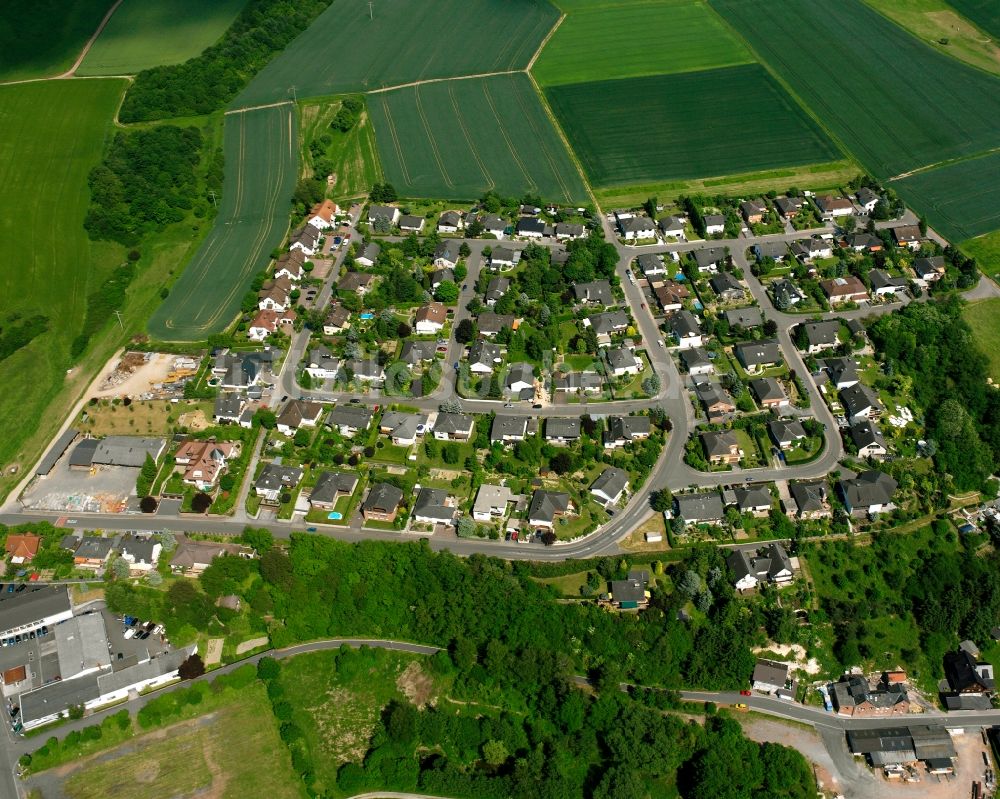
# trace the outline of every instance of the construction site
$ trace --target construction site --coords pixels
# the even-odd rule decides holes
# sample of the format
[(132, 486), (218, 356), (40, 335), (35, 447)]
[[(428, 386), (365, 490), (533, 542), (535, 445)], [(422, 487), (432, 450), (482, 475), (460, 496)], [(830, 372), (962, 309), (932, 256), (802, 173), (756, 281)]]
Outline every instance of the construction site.
[(201, 361), (201, 356), (179, 355), (164, 353), (127, 351), (98, 385), (93, 395), (99, 398), (128, 398), (134, 400), (174, 399), (183, 397), (185, 385), (196, 377)]

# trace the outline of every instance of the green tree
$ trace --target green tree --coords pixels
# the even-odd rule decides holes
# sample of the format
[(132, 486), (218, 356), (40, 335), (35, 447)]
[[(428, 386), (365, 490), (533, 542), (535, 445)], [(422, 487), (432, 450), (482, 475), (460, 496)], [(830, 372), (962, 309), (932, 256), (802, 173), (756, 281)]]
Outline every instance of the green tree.
[(443, 281), (435, 291), (435, 299), (443, 303), (450, 304), (457, 301), (459, 294), (459, 288), (454, 282), (448, 281)]

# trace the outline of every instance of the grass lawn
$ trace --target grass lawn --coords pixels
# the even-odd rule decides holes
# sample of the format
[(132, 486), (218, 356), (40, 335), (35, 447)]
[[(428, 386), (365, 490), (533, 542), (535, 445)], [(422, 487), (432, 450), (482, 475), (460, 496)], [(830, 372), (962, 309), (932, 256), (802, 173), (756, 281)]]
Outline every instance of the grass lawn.
[(959, 247), (970, 256), (976, 258), (982, 271), (996, 279), (1000, 272), (1000, 230), (999, 230), (962, 242)]
[(980, 349), (989, 358), (990, 374), (994, 381), (1000, 383), (1000, 299), (993, 298), (975, 302), (968, 305), (963, 309), (963, 315), (965, 319), (972, 328), (974, 338)]
[(219, 39), (245, 4), (247, 0), (213, 0), (212, 4), (198, 0), (124, 0), (91, 48), (77, 73), (81, 75), (120, 75), (131, 74), (156, 66), (180, 63), (196, 56)]
[(785, 451), (785, 459), (788, 464), (795, 464), (809, 461), (816, 457), (822, 449), (823, 441), (822, 436), (809, 438), (792, 449)]
[(759, 450), (757, 444), (752, 436), (745, 429), (737, 429), (732, 432), (734, 432), (741, 448), (744, 453), (742, 464), (745, 468), (750, 468), (761, 464), (761, 460)]
[(691, 71), (751, 62), (752, 56), (707, 7), (697, 2), (678, 3), (669, 1), (615, 7), (599, 6), (575, 11), (566, 18), (546, 45), (532, 69), (532, 74), (541, 85), (565, 84), (655, 74)]
[(433, 701), (440, 702), (444, 687), (440, 679), (431, 675), (424, 658), (379, 650), (369, 650), (338, 657), (335, 652), (320, 652), (296, 656), (284, 663), (280, 680), (286, 688), (285, 697), (294, 707), (293, 721), (302, 729), (317, 775), (317, 790), (323, 795), (340, 796), (335, 783), (337, 769), (346, 761), (360, 762), (369, 746), (369, 738), (378, 725), (380, 712), (390, 700), (408, 698), (420, 705)]
[[(557, 592), (563, 596), (578, 598), (585, 595), (580, 590), (587, 586), (589, 571), (583, 571), (549, 578), (534, 578), (539, 583), (552, 586)], [(607, 590), (602, 579), (602, 590)]]
[(136, 401), (127, 406), (105, 400), (95, 406), (88, 405), (83, 410), (77, 425), (79, 429), (96, 436), (115, 435), (167, 435), (178, 427), (182, 416), (192, 429), (207, 427), (211, 422), (214, 406), (212, 401), (183, 401), (177, 404), (161, 401)]
[(380, 438), (378, 442), (384, 444), (384, 446), (376, 446), (375, 455), (368, 460), (375, 462), (404, 465), (408, 463), (407, 457), (412, 447), (410, 446), (398, 446), (391, 443), (387, 439)]
[(376, 145), (374, 128), (366, 109), (352, 129), (344, 133), (329, 127), (341, 106), (340, 100), (325, 101), (307, 101), (300, 104), (301, 130), (301, 163), (308, 164), (311, 171), (312, 160), (308, 144), (324, 135), (329, 135), (332, 139), (326, 150), (326, 157), (333, 162), (335, 179), (329, 193), (337, 199), (351, 199), (365, 195), (374, 183), (380, 182), (383, 178)]
[(564, 358), (565, 363), (568, 364), (572, 371), (584, 371), (589, 370), (593, 371), (598, 361), (594, 355), (586, 354), (577, 354), (573, 355), (566, 355)]
[(106, 13), (113, 4), (113, 0), (80, 0), (69, 4), (46, 0), (6, 0), (0, 6), (0, 80), (9, 81), (61, 74), (72, 66), (86, 42), (95, 31)]
[[(203, 793), (225, 799), (257, 795), (280, 799), (298, 799), (306, 794), (292, 768), (287, 748), (280, 740), (270, 704), (262, 687), (254, 684), (211, 713), (167, 728), (165, 736), (162, 731), (148, 734), (110, 752), (99, 760), (83, 763), (70, 772), (61, 788), (70, 799), (101, 799), (138, 789), (145, 796), (179, 797)], [(137, 773), (134, 767), (137, 762), (143, 764)]]

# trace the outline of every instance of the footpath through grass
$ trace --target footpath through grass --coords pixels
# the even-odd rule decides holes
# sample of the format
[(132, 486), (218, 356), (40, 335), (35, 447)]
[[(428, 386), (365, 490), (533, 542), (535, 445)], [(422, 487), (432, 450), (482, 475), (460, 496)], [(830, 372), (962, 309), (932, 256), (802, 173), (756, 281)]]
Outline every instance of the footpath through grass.
[(104, 15), (113, 4), (114, 0), (78, 0), (68, 3), (57, 0), (4, 0), (0, 5), (0, 81), (22, 80), (60, 74), (72, 66), (89, 37), (95, 32)]

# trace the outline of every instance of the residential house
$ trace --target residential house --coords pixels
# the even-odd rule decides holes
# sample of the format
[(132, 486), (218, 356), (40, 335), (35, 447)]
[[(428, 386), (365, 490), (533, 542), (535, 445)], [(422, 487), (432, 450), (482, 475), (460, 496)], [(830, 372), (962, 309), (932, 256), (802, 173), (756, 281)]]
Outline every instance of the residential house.
[(352, 472), (340, 472), (322, 471), (318, 477), (316, 483), (309, 496), (310, 508), (332, 511), (340, 498), (353, 495), (359, 482), (359, 474)]
[(963, 695), (970, 694), (974, 695), (991, 694), (996, 690), (993, 668), (990, 664), (977, 662), (976, 656), (964, 649), (945, 653), (943, 661), (945, 677), (952, 693)]
[(222, 392), (217, 397), (214, 404), (213, 418), (217, 422), (224, 424), (232, 423), (235, 424), (239, 423), (240, 418), (246, 405), (246, 401), (239, 393), (233, 392)]
[(748, 374), (757, 374), (769, 368), (780, 366), (784, 362), (777, 340), (769, 339), (735, 345), (734, 351), (738, 360)]
[(836, 320), (830, 320), (804, 324), (805, 335), (808, 343), (806, 353), (815, 354), (827, 349), (834, 348), (839, 344), (840, 322)]
[(615, 348), (602, 351), (607, 363), (609, 373), (615, 377), (622, 377), (628, 375), (637, 375), (643, 370), (643, 363), (633, 350), (625, 348)]
[(428, 420), (427, 416), (420, 414), (405, 413), (393, 411), (386, 411), (381, 418), (379, 425), (379, 432), (389, 437), (394, 445), (407, 447), (413, 445), (418, 437), (424, 434)]
[(258, 309), (263, 310), (284, 311), (291, 307), (290, 294), (292, 290), (291, 281), (286, 277), (281, 277), (264, 283), (258, 295)]
[(319, 344), (310, 351), (305, 360), (305, 372), (314, 380), (320, 381), (337, 379), (340, 372), (340, 361), (325, 345)]
[(627, 472), (621, 469), (613, 467), (607, 467), (595, 480), (590, 487), (590, 493), (597, 501), (605, 505), (616, 505), (629, 488), (629, 476)]
[(779, 310), (792, 307), (802, 301), (806, 299), (806, 295), (795, 283), (785, 278), (780, 278), (770, 283), (770, 289), (775, 302), (775, 305)]
[(551, 230), (544, 221), (535, 217), (522, 217), (518, 219), (515, 230), (517, 236), (533, 239), (540, 239), (551, 234)]
[(495, 271), (505, 271), (511, 269), (520, 261), (521, 251), (502, 246), (496, 246), (492, 251), (489, 261), (489, 267)]
[(806, 201), (801, 197), (780, 197), (775, 200), (775, 205), (780, 214), (786, 219), (793, 219), (799, 215), (804, 207)]
[(544, 441), (554, 444), (570, 444), (579, 440), (581, 432), (581, 422), (580, 418), (556, 417), (550, 417), (545, 420), (544, 429)]
[(412, 513), (412, 517), (415, 522), (435, 525), (442, 524), (451, 526), (455, 524), (457, 510), (454, 499), (449, 496), (446, 490), (427, 487), (418, 487)]
[(856, 194), (856, 199), (859, 205), (866, 215), (870, 215), (874, 210), (881, 198), (878, 194), (868, 187), (862, 187)]
[(478, 215), (467, 221), (467, 228), (474, 221), (480, 221), (483, 227), (484, 232), (500, 240), (505, 234), (508, 224), (504, 219), (494, 214), (488, 214), (480, 220)]
[(510, 288), (511, 283), (508, 278), (499, 276), (491, 279), (488, 284), (485, 294), (485, 304), (489, 307), (493, 307), (507, 292)]
[(491, 425), (490, 438), (491, 443), (509, 443), (523, 440), (526, 436), (528, 417), (524, 416), (510, 416), (497, 414), (494, 418)]
[(248, 339), (255, 342), (263, 342), (271, 335), (282, 332), (290, 335), (296, 316), (295, 310), (288, 309), (283, 311), (267, 310), (262, 310), (258, 312), (250, 323), (247, 333)]
[(230, 557), (254, 558), (254, 550), (235, 544), (193, 540), (182, 534), (177, 534), (177, 547), (170, 562), (171, 572), (197, 576), (204, 572), (216, 557), (232, 556)]
[(418, 309), (414, 317), (415, 321), (414, 330), (419, 335), (438, 334), (443, 328), (447, 318), (447, 310), (446, 306), (439, 302), (431, 302)]
[(584, 238), (586, 235), (586, 230), (585, 226), (581, 224), (565, 223), (557, 223), (554, 228), (554, 233), (557, 240), (562, 241), (570, 241)]
[(607, 428), (603, 437), (604, 448), (615, 448), (624, 446), (630, 443), (648, 438), (651, 432), (650, 420), (648, 416), (610, 416), (607, 420)]
[(420, 364), (435, 361), (437, 344), (433, 341), (407, 340), (402, 343), (399, 360), (408, 365), (414, 367)]
[(782, 450), (788, 450), (795, 446), (798, 442), (808, 438), (802, 423), (797, 420), (772, 420), (768, 422), (768, 431), (770, 436), (775, 443)]
[(388, 483), (380, 482), (373, 485), (362, 505), (362, 514), (365, 521), (394, 522), (403, 499), (403, 492), (395, 486)]
[(470, 346), (468, 357), (470, 371), (476, 374), (490, 374), (502, 363), (502, 350), (500, 346), (489, 342), (483, 339), (478, 339)]
[(714, 423), (724, 420), (727, 415), (736, 412), (736, 406), (728, 392), (719, 385), (705, 381), (696, 384), (695, 391), (706, 412), (708, 421)]
[(832, 246), (829, 241), (819, 236), (814, 236), (808, 239), (793, 241), (789, 247), (791, 255), (803, 263), (811, 262), (816, 259), (823, 259), (832, 257)]
[(760, 407), (776, 411), (790, 403), (781, 385), (775, 378), (767, 377), (750, 380), (749, 387)]
[(453, 210), (449, 210), (442, 213), (438, 220), (437, 227), (438, 231), (442, 233), (456, 233), (465, 227), (461, 213)]
[(887, 453), (886, 443), (879, 429), (870, 421), (866, 419), (857, 422), (851, 425), (849, 432), (852, 441), (857, 448), (859, 457), (879, 459), (883, 458)]
[[(373, 267), (377, 261), (382, 248), (377, 242), (370, 242), (361, 249), (359, 253), (355, 258), (355, 263), (364, 267), (369, 268)], [(354, 289), (346, 289), (341, 285), (341, 290), (356, 290)]]
[(753, 690), (768, 694), (786, 693), (789, 679), (789, 664), (765, 659), (757, 659), (751, 678), (751, 686)]
[(875, 235), (865, 232), (856, 232), (846, 237), (842, 240), (842, 246), (846, 249), (850, 249), (856, 252), (880, 252), (883, 248), (883, 243), (882, 239)]
[(656, 226), (652, 220), (647, 217), (636, 216), (632, 216), (624, 219), (619, 219), (619, 228), (623, 238), (627, 241), (654, 240), (656, 237)]
[(400, 220), (401, 213), (399, 209), (395, 207), (382, 205), (372, 205), (369, 209), (367, 218), (369, 225), (374, 225), (377, 219), (381, 217), (388, 220), (391, 226), (396, 226)]
[(296, 283), (302, 279), (304, 270), (305, 257), (301, 250), (296, 249), (282, 254), (278, 259), (274, 268), (273, 277), (277, 279), (283, 278)]
[(435, 439), (453, 441), (466, 441), (470, 440), (474, 431), (475, 421), (472, 416), (461, 413), (439, 412), (433, 426), (433, 434)]
[[(773, 542), (763, 549), (741, 548), (734, 549), (727, 558), (727, 562), (735, 577), (735, 588), (739, 591), (751, 590), (762, 584), (772, 584), (780, 586), (789, 584), (793, 578), (792, 564), (781, 542)], [(753, 502), (764, 502), (761, 497)]]
[(573, 288), (575, 297), (578, 303), (589, 303), (598, 304), (607, 307), (615, 304), (615, 298), (610, 283), (606, 280), (597, 280), (586, 283), (576, 284)]
[(678, 348), (683, 349), (702, 346), (702, 333), (700, 325), (696, 317), (690, 312), (686, 310), (681, 310), (671, 314), (667, 320), (668, 325)]
[(554, 391), (570, 394), (582, 394), (593, 395), (601, 392), (603, 385), (603, 380), (597, 372), (580, 372), (559, 373), (553, 377), (552, 384)]
[(868, 299), (868, 292), (863, 282), (855, 275), (844, 276), (820, 281), (820, 286), (832, 305), (851, 302), (861, 302)]
[(908, 286), (908, 282), (905, 278), (892, 276), (886, 271), (882, 269), (873, 269), (868, 272), (873, 294), (878, 297), (894, 296), (898, 292), (905, 292)]
[(319, 242), (321, 235), (321, 231), (309, 223), (293, 233), (289, 245), (289, 250), (299, 250), (306, 256), (313, 256), (319, 248)]
[(212, 373), (214, 377), (218, 378), (221, 389), (248, 389), (257, 385), (264, 371), (269, 368), (273, 360), (274, 351), (266, 350), (262, 352), (239, 353), (224, 351), (216, 352), (212, 367)]
[(669, 273), (662, 254), (649, 253), (639, 254), (636, 260), (636, 265), (647, 278), (665, 277)]
[(373, 410), (367, 407), (352, 405), (345, 405), (333, 408), (328, 414), (325, 423), (327, 427), (338, 430), (340, 434), (346, 437), (353, 437), (356, 433), (366, 431), (369, 427), (374, 416)]
[(305, 223), (321, 230), (326, 230), (333, 226), (336, 217), (339, 211), (337, 204), (330, 199), (326, 199), (321, 202), (314, 205), (311, 210)]
[(481, 336), (485, 336), (492, 337), (496, 335), (503, 329), (514, 329), (515, 321), (515, 317), (511, 314), (498, 314), (491, 312), (484, 312), (479, 315), (476, 321), (478, 330)]
[(714, 373), (714, 366), (706, 351), (700, 347), (692, 347), (680, 351), (680, 359), (687, 373), (693, 376), (706, 375)]
[(693, 251), (693, 254), (699, 273), (714, 273), (718, 271), (720, 267), (728, 258), (727, 249), (720, 247), (714, 247), (710, 248), (704, 248)]
[(30, 563), (37, 554), (42, 538), (33, 534), (19, 534), (9, 533), (5, 543), (5, 552), (13, 564)]
[(376, 276), (370, 273), (364, 272), (352, 272), (348, 271), (340, 280), (337, 287), (338, 291), (355, 293), (361, 296), (367, 294), (376, 280)]
[(687, 220), (683, 217), (672, 215), (659, 219), (658, 226), (663, 239), (683, 242), (687, 241), (686, 232), (686, 228)]
[(683, 309), (684, 300), (690, 297), (690, 291), (683, 285), (672, 280), (668, 280), (663, 282), (658, 282), (652, 286), (653, 292), (661, 308), (665, 313), (669, 313)]
[(815, 519), (829, 517), (831, 512), (827, 499), (827, 487), (824, 480), (793, 482), (789, 484), (789, 491), (796, 506), (796, 515), (802, 519)]
[(863, 383), (858, 382), (840, 391), (841, 401), (849, 421), (852, 423), (869, 420), (873, 421), (879, 418), (884, 410), (881, 402), (873, 390)]
[(778, 263), (783, 262), (787, 256), (789, 248), (787, 243), (783, 241), (763, 241), (753, 246), (754, 254), (759, 262), (768, 257)]
[(701, 441), (707, 458), (711, 465), (737, 465), (744, 455), (735, 432), (731, 431), (709, 431), (700, 433)]
[(814, 201), (821, 214), (821, 218), (825, 221), (829, 221), (841, 217), (850, 216), (854, 214), (854, 204), (848, 199), (843, 197), (828, 195), (815, 196)]
[(891, 476), (880, 471), (870, 470), (861, 473), (854, 478), (839, 481), (838, 486), (848, 513), (866, 513), (871, 516), (892, 508), (892, 499), (898, 484)]
[(763, 316), (759, 308), (754, 306), (744, 308), (728, 309), (723, 312), (723, 317), (731, 328), (739, 328), (743, 330), (751, 330), (762, 327), (764, 322)]
[(524, 496), (514, 494), (505, 486), (484, 484), (479, 487), (472, 509), (473, 518), (477, 521), (490, 522), (503, 518), (507, 513), (508, 504), (516, 504), (524, 500)]
[(766, 203), (761, 200), (747, 200), (740, 203), (740, 212), (747, 225), (756, 225), (762, 222), (768, 211)]
[[(452, 268), (448, 267), (442, 267), (431, 272), (429, 279), (431, 289), (435, 290), (440, 287), (442, 283), (446, 282), (455, 283), (455, 274)], [(449, 241), (454, 244), (454, 239)]]
[(138, 576), (148, 574), (157, 566), (159, 557), (162, 551), (162, 544), (151, 535), (138, 536), (132, 533), (126, 533), (120, 540), (118, 545), (120, 557), (129, 564), (129, 576)]
[(898, 247), (906, 247), (914, 251), (919, 250), (923, 239), (918, 225), (903, 225), (892, 228), (893, 237)]
[(705, 235), (708, 236), (720, 235), (724, 233), (726, 220), (725, 216), (718, 214), (710, 214), (702, 216), (705, 226)]
[(512, 363), (509, 369), (505, 383), (505, 388), (509, 396), (524, 400), (530, 400), (534, 396), (535, 384), (534, 367), (530, 364), (523, 362)]
[(113, 539), (97, 536), (83, 536), (74, 553), (74, 568), (102, 573), (107, 567), (113, 550)]
[(182, 475), (182, 481), (186, 484), (195, 486), (199, 491), (210, 491), (217, 485), (219, 477), (226, 471), (229, 461), (239, 456), (241, 448), (240, 442), (217, 442), (213, 440), (189, 440), (182, 443), (175, 454), (175, 470)]
[(277, 418), (277, 431), (290, 437), (301, 427), (313, 428), (317, 426), (324, 410), (324, 406), (320, 403), (300, 400), (290, 400)]
[[(454, 269), (457, 265), (461, 258), (460, 251), (460, 245), (456, 239), (447, 239), (439, 243), (433, 254), (433, 262), (436, 267), (447, 269)], [(454, 273), (452, 273), (451, 281), (454, 282)]]
[[(735, 500), (735, 507), (741, 513), (748, 513), (758, 517), (768, 516), (774, 501), (767, 485), (758, 484), (756, 485), (736, 485), (732, 490)], [(782, 555), (785, 550), (781, 549)]]
[(860, 675), (845, 675), (841, 680), (831, 685), (830, 696), (839, 715), (862, 718), (881, 717), (909, 714), (910, 705), (905, 685), (893, 684), (883, 687), (873, 688), (865, 677)]
[(647, 587), (649, 580), (649, 573), (644, 570), (631, 570), (625, 580), (610, 581), (610, 601), (612, 605), (620, 610), (642, 610), (649, 606), (649, 594)]
[(712, 277), (709, 282), (713, 292), (722, 300), (728, 302), (735, 302), (742, 301), (745, 297), (745, 288), (735, 276), (729, 272), (720, 272)]
[(327, 313), (323, 323), (323, 333), (327, 336), (332, 336), (343, 332), (348, 328), (351, 317), (351, 312), (345, 307), (337, 303), (332, 303), (327, 310)]
[(852, 358), (836, 357), (838, 358), (828, 358), (823, 362), (824, 368), (828, 373), (831, 384), (836, 388), (838, 392), (855, 385), (859, 382), (858, 363)]
[(528, 511), (528, 519), (530, 526), (553, 529), (558, 518), (574, 512), (569, 494), (562, 492), (555, 492), (544, 490), (535, 490)]
[(596, 334), (598, 343), (607, 345), (612, 334), (623, 334), (627, 329), (630, 322), (628, 313), (624, 311), (613, 311), (592, 315), (583, 321), (584, 326), (591, 326)]
[(945, 275), (946, 269), (945, 261), (943, 256), (932, 256), (930, 257), (923, 257), (915, 259), (912, 265), (916, 280), (916, 282), (925, 288), (930, 283), (939, 280)]
[(264, 467), (254, 484), (255, 494), (265, 502), (276, 504), (283, 492), (293, 489), (298, 485), (303, 476), (303, 471), (300, 467), (287, 466), (274, 462), (268, 462)]
[(687, 524), (717, 524), (721, 522), (724, 516), (724, 506), (721, 497), (717, 491), (688, 494), (678, 494), (674, 496), (674, 518), (679, 518)]

